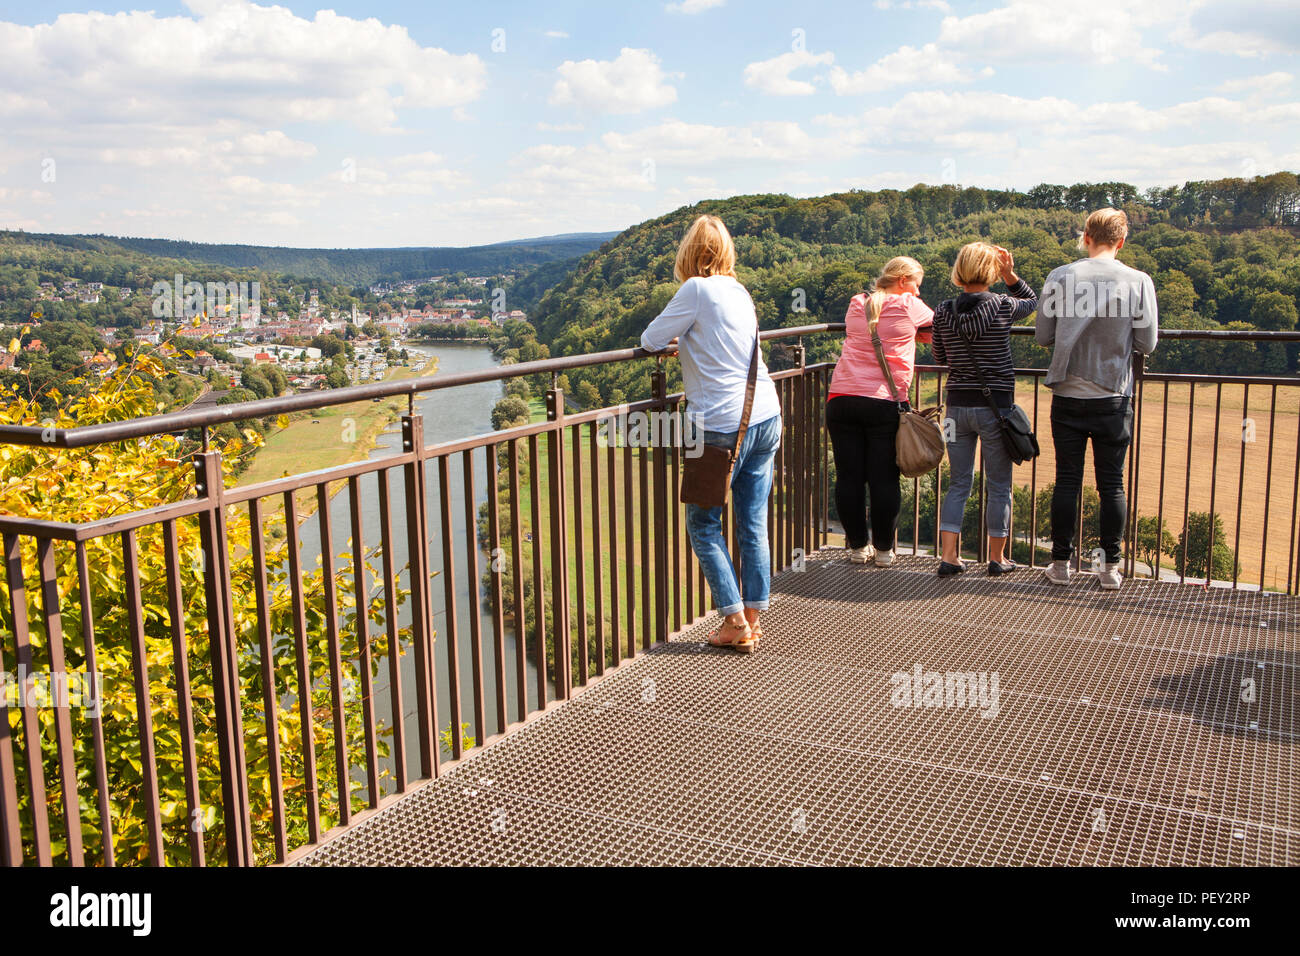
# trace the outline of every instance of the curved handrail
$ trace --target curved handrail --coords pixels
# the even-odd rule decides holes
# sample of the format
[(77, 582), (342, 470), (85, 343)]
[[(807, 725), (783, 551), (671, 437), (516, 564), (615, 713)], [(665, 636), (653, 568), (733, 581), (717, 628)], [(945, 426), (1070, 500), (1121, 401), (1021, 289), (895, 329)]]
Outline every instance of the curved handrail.
[[(487, 369), (393, 382), (374, 383), (205, 408), (197, 411), (181, 411), (127, 420), (65, 429), (30, 426), (0, 425), (0, 444), (70, 448), (76, 448), (183, 431), (378, 398), (406, 395), (534, 374), (555, 374), (591, 366), (676, 354), (674, 347), (661, 352), (650, 352), (637, 347), (509, 364)], [(1300, 341), (1300, 331), (1212, 330), (1160, 330), (1163, 338), (1206, 340)], [(811, 334), (845, 331), (845, 322), (835, 322), (761, 331), (762, 341), (796, 338)], [(1010, 332), (1019, 335), (1034, 334), (1033, 326), (1014, 326)]]

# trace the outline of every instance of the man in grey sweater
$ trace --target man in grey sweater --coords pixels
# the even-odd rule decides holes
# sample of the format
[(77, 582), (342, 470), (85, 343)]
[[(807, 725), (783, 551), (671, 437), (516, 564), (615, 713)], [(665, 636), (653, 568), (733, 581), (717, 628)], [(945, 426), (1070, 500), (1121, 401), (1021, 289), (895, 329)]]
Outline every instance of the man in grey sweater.
[(1157, 342), (1157, 303), (1151, 277), (1116, 260), (1128, 234), (1128, 222), (1124, 212), (1106, 207), (1089, 215), (1079, 244), (1089, 257), (1051, 271), (1040, 296), (1036, 328), (1036, 342), (1054, 350), (1045, 383), (1053, 390), (1051, 421), (1057, 475), (1051, 504), (1052, 562), (1044, 573), (1053, 584), (1070, 584), (1070, 560), (1074, 552), (1086, 446), (1091, 439), (1100, 508), (1100, 542), (1103, 559), (1097, 569), (1100, 588), (1118, 591), (1123, 580), (1119, 568), (1127, 509), (1123, 483), (1125, 459), (1132, 440), (1133, 408), (1133, 351), (1149, 356)]

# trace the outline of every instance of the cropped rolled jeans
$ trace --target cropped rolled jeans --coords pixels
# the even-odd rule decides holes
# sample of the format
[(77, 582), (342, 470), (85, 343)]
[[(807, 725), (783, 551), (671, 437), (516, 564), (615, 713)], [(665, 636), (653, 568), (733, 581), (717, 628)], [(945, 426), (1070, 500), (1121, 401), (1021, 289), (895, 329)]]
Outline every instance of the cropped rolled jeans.
[[(723, 507), (707, 508), (687, 504), (686, 515), (689, 537), (718, 611), (725, 616), (746, 608), (765, 610), (769, 607), (771, 560), (768, 538), (768, 500), (772, 485), (773, 459), (781, 439), (782, 417), (777, 415), (748, 427), (732, 472), (731, 497), (740, 549), (741, 567), (738, 576), (722, 533)], [(705, 444), (729, 447), (735, 443), (736, 432), (722, 433), (705, 430), (703, 434)]]
[(961, 534), (966, 504), (973, 486), (973, 473), (976, 461), (976, 440), (982, 445), (984, 468), (982, 473), (988, 492), (986, 515), (987, 532), (989, 536), (1003, 538), (1009, 535), (1012, 498), (1012, 463), (1004, 445), (998, 418), (989, 407), (956, 407), (949, 405), (946, 409), (946, 416), (953, 424), (945, 429), (952, 436), (947, 445), (950, 468), (949, 484), (941, 508), (940, 531)]

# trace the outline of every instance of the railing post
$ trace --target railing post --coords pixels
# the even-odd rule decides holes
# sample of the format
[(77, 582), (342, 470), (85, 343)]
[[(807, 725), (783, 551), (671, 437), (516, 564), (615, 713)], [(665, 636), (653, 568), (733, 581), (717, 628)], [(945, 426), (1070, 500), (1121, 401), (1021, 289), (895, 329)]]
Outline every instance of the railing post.
[(669, 589), (677, 586), (668, 566), (668, 516), (671, 505), (668, 499), (668, 463), (671, 450), (667, 445), (674, 440), (675, 431), (667, 413), (667, 380), (662, 357), (651, 375), (651, 395), (656, 404), (656, 415), (660, 424), (650, 432), (654, 438), (654, 536), (655, 634), (657, 642), (667, 640), (669, 629), (668, 623)]
[(1139, 513), (1139, 487), (1141, 444), (1141, 429), (1143, 389), (1143, 381), (1145, 370), (1145, 356), (1135, 350), (1132, 356), (1133, 368), (1133, 396), (1132, 400), (1133, 414), (1132, 435), (1129, 453), (1130, 459), (1127, 505), (1129, 518), (1126, 530), (1125, 576), (1131, 579), (1135, 574)]
[[(801, 337), (791, 349), (800, 371), (793, 397), (795, 425), (792, 435), (795, 444), (794, 467), (794, 535), (789, 547), (798, 550), (801, 557), (807, 555), (810, 506), (810, 495), (808, 441), (810, 432), (809, 413), (810, 404), (806, 376), (806, 351)], [(787, 563), (794, 555), (786, 555)]]
[(229, 866), (250, 866), (254, 863), (243, 739), (241, 689), (237, 650), (230, 604), (231, 582), (226, 550), (227, 535), (223, 501), (224, 485), (220, 451), (202, 451), (193, 456), (197, 497), (208, 501), (208, 507), (199, 517), (201, 546), (205, 561), (204, 575), (208, 630), (222, 786), (223, 812), (228, 862)]
[(433, 678), (433, 639), (428, 566), (426, 484), (424, 469), (424, 448), (423, 417), (412, 408), (401, 418), (403, 451), (413, 455), (413, 461), (404, 466), (409, 572), (412, 608), (412, 631), (416, 672), (417, 714), (421, 777), (432, 777), (438, 773), (436, 684)]
[[(552, 575), (551, 589), (553, 640), (555, 659), (555, 687), (557, 699), (568, 699), (572, 683), (571, 643), (569, 634), (568, 581), (567, 514), (563, 462), (563, 423), (565, 415), (563, 390), (554, 382), (545, 394), (547, 420), (556, 426), (548, 432), (548, 482)], [(576, 555), (578, 561), (584, 560), (584, 556)]]

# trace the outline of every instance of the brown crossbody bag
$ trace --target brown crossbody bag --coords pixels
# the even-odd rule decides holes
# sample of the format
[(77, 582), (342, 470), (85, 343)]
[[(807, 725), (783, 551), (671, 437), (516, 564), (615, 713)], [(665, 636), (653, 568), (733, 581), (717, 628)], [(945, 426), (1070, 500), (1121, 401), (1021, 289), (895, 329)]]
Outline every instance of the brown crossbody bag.
[(749, 366), (745, 397), (740, 424), (734, 445), (730, 448), (701, 443), (698, 457), (685, 457), (680, 494), (680, 501), (705, 508), (721, 507), (726, 501), (734, 465), (749, 425), (755, 394), (759, 356), (759, 340), (756, 336)]

